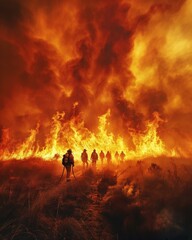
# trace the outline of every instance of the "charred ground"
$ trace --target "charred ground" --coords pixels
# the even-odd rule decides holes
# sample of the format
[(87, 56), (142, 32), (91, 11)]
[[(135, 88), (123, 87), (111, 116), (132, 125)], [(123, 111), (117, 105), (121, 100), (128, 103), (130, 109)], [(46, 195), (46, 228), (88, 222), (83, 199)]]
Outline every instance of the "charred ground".
[(164, 158), (146, 159), (142, 161), (129, 161), (118, 166), (105, 167), (95, 172), (91, 168), (83, 172), (81, 166), (76, 166), (75, 171), (76, 177), (70, 183), (66, 183), (63, 179), (59, 184), (58, 182), (62, 169), (57, 161), (44, 161), (41, 159), (34, 159), (14, 161), (8, 161), (0, 162), (0, 181), (1, 185), (0, 192), (0, 239), (5, 240), (29, 240), (33, 239), (44, 240), (55, 239), (53, 240), (68, 239), (72, 240), (93, 239), (104, 239), (108, 240), (119, 239), (172, 239), (176, 240), (191, 239), (192, 213), (192, 181), (191, 166), (182, 159)]

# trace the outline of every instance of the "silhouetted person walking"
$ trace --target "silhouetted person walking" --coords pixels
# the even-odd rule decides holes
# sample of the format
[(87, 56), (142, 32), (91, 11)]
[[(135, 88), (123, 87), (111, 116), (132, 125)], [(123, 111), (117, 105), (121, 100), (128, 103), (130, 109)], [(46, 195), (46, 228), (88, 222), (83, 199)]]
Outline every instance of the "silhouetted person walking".
[(104, 152), (101, 150), (100, 154), (99, 154), (102, 165), (103, 163), (103, 159), (104, 161), (105, 156)]
[(106, 155), (107, 161), (107, 163), (110, 164), (111, 162), (112, 156), (111, 158), (111, 154), (108, 150)]
[(93, 167), (96, 167), (96, 163), (98, 159), (98, 155), (95, 149), (94, 149), (91, 155), (91, 158)]
[(124, 162), (125, 155), (126, 154), (122, 151), (120, 155), (121, 161), (122, 162)]
[(84, 149), (81, 155), (81, 159), (83, 163), (83, 168), (85, 168), (85, 164), (87, 168), (88, 166), (88, 156), (87, 151), (88, 150)]
[(71, 170), (74, 165), (74, 157), (72, 153), (72, 151), (70, 148), (65, 155), (63, 155), (62, 163), (66, 169), (67, 173), (67, 178), (66, 176), (67, 181), (70, 181)]

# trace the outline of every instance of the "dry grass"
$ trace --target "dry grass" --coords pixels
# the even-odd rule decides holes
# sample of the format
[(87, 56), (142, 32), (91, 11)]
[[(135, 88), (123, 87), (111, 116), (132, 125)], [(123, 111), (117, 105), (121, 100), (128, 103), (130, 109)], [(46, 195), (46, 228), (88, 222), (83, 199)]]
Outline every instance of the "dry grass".
[(136, 164), (128, 166), (127, 171), (122, 174), (118, 179), (118, 183), (114, 187), (110, 188), (105, 196), (104, 201), (103, 213), (111, 223), (113, 227), (118, 234), (119, 239), (128, 239), (132, 240), (139, 239), (143, 240), (170, 239), (179, 240), (192, 239), (192, 190), (192, 176), (189, 175), (191, 168), (190, 162), (183, 164), (182, 159), (164, 159), (162, 162), (157, 159), (146, 159), (144, 162), (142, 161)]
[(102, 239), (106, 240), (121, 239), (119, 240), (128, 239), (132, 240), (143, 239), (153, 240), (164, 239), (179, 240), (192, 239), (192, 178), (190, 161), (184, 163), (182, 159), (178, 160), (170, 159), (147, 159), (144, 161), (125, 163), (117, 167), (105, 168), (96, 172), (91, 169), (89, 169), (82, 173), (81, 167), (75, 167), (75, 172), (77, 176), (77, 181), (73, 178), (71, 182), (66, 183), (64, 179), (58, 185), (58, 180), (62, 171), (62, 167), (56, 162), (46, 162), (39, 159), (29, 159), (31, 160), (1, 162), (0, 177), (0, 239), (3, 240), (57, 240), (61, 239), (70, 240), (78, 240)]

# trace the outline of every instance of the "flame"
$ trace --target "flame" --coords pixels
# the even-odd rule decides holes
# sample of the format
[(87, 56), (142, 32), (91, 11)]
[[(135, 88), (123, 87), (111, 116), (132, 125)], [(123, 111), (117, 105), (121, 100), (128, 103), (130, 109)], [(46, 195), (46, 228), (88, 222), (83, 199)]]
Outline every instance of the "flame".
[(176, 156), (176, 153), (174, 149), (170, 151), (167, 150), (165, 145), (158, 135), (158, 133), (157, 131), (159, 127), (159, 123), (162, 122), (164, 122), (165, 121), (161, 119), (158, 112), (153, 112), (154, 120), (150, 122), (151, 121), (147, 121), (145, 131), (142, 133), (136, 134), (134, 131), (134, 135), (132, 132), (133, 141), (136, 147), (136, 152), (138, 156), (142, 157), (155, 156), (153, 157), (164, 155), (171, 156)]
[[(52, 118), (51, 128), (45, 142), (45, 146), (40, 148), (37, 144), (38, 140), (37, 136), (39, 131), (39, 123), (35, 129), (31, 130), (29, 136), (22, 144), (17, 146), (14, 150), (10, 151), (8, 145), (4, 151), (1, 145), (1, 158), (5, 160), (13, 158), (16, 159), (20, 159), (34, 157), (40, 157), (44, 159), (53, 159), (56, 154), (63, 155), (68, 148), (72, 149), (77, 159), (80, 159), (81, 152), (85, 147), (90, 155), (95, 148), (98, 152), (102, 150), (105, 152), (110, 151), (114, 157), (116, 151), (122, 152), (123, 150), (126, 155), (126, 159), (136, 159), (153, 156), (162, 156), (160, 155), (172, 156), (176, 154), (174, 150), (170, 150), (166, 149), (165, 145), (158, 135), (159, 123), (163, 121), (155, 111), (153, 121), (147, 121), (145, 130), (139, 133), (130, 128), (130, 135), (135, 146), (135, 150), (129, 149), (123, 137), (114, 135), (113, 133), (108, 131), (110, 124), (110, 109), (107, 113), (99, 117), (99, 122), (97, 131), (94, 133), (87, 129), (84, 122), (79, 116), (75, 117), (69, 122), (64, 122), (65, 112), (59, 113), (58, 111)], [(114, 163), (118, 161), (113, 157)]]
[[(191, 156), (192, 133), (190, 123), (192, 115), (191, 84), (191, 55), (192, 41), (191, 28), (192, 24), (191, 15), (191, 0), (159, 1), (124, 0), (88, 1), (77, 0), (55, 1), (26, 1), (16, 0), (11, 4), (4, 0), (0, 3), (0, 100), (0, 151), (2, 159), (37, 157), (52, 159), (55, 154), (63, 154), (68, 148), (72, 148), (77, 158), (85, 147), (89, 154), (95, 149), (106, 151), (110, 150), (113, 154), (117, 151), (124, 151), (127, 159), (164, 155), (171, 156)], [(29, 137), (25, 138), (30, 128)], [(164, 123), (161, 118), (168, 120)]]

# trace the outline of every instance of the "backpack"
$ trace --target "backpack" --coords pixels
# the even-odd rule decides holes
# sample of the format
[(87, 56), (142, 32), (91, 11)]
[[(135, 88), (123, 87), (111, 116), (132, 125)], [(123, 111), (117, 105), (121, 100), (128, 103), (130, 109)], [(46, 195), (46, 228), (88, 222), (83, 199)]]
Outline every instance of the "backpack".
[(70, 164), (69, 154), (64, 154), (66, 155), (63, 155), (62, 161), (62, 165), (66, 166)]

